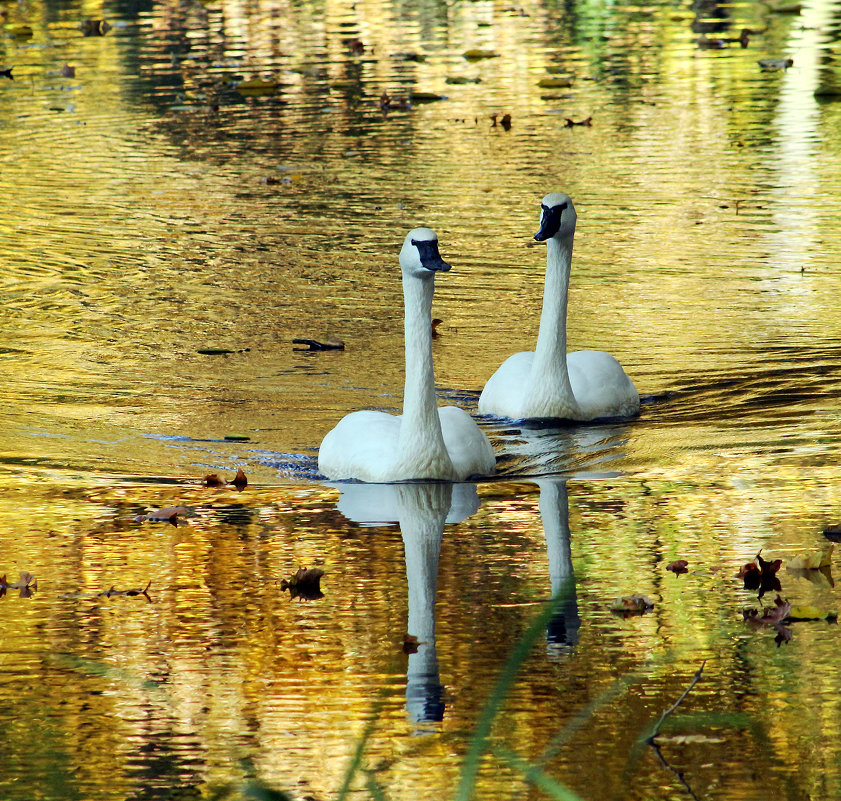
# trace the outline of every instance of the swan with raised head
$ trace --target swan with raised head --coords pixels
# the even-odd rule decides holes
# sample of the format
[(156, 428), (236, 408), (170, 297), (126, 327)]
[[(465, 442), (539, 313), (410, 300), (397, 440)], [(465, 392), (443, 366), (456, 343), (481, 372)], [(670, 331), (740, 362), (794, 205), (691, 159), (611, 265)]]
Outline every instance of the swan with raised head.
[(478, 407), (480, 413), (518, 419), (560, 418), (578, 421), (631, 416), (639, 412), (639, 395), (633, 383), (617, 360), (606, 352), (588, 350), (566, 353), (566, 319), (573, 240), (577, 217), (572, 201), (566, 193), (552, 192), (542, 199), (540, 229), (533, 239), (547, 242), (547, 263), (542, 312), (535, 351), (517, 353), (507, 358), (488, 381), (481, 394)]
[(400, 254), (405, 310), (405, 383), (402, 416), (371, 410), (356, 411), (346, 416), (323, 438), (318, 457), (318, 470), (329, 479), (353, 479), (378, 483), (420, 479), (462, 481), (470, 476), (487, 475), (495, 471), (495, 458), (490, 441), (467, 412), (455, 406), (437, 407), (432, 358), (431, 311), (436, 273), (450, 270), (450, 266), (439, 255), (437, 234), (427, 228), (417, 228), (407, 234)]

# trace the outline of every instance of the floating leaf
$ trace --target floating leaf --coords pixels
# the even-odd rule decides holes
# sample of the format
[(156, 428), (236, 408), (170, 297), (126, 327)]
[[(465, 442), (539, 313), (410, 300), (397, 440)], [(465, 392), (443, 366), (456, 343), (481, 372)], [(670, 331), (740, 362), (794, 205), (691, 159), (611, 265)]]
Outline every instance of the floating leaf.
[(344, 39), (342, 42), (345, 46), (350, 54), (355, 55), (362, 55), (365, 51), (365, 46), (361, 39), (355, 38), (351, 38), (349, 39)]
[(235, 442), (245, 442), (250, 441), (251, 437), (247, 435), (237, 434), (227, 434), (222, 438), (226, 441)]
[(410, 655), (418, 652), (420, 643), (416, 636), (408, 634), (404, 634), (402, 648), (404, 654)]
[(507, 113), (502, 115), (501, 119), (497, 120), (498, 114), (495, 113), (490, 115), (490, 119), (492, 120), (492, 127), (496, 127), (498, 123), (506, 131), (510, 130), (511, 126), (511, 115)]
[(774, 607), (764, 607), (762, 611), (754, 609), (743, 609), (743, 619), (754, 628), (769, 627), (776, 631), (775, 641), (778, 647), (781, 643), (790, 641), (793, 631), (782, 623), (790, 616), (792, 608), (789, 602), (777, 595)]
[(436, 93), (419, 91), (417, 92), (411, 92), (411, 102), (421, 104), (439, 101), (448, 99), (447, 97)]
[(0, 77), (5, 77), (13, 81), (12, 71), (13, 67), (10, 67), (5, 69), (0, 69)]
[(824, 620), (832, 622), (837, 622), (837, 612), (810, 605), (800, 605), (796, 606), (792, 606), (790, 610), (789, 619), (793, 621)]
[(564, 127), (570, 127), (579, 126), (592, 127), (592, 116), (589, 117), (579, 121), (576, 121), (570, 118), (565, 118)]
[(793, 59), (789, 58), (771, 58), (767, 59), (760, 59), (757, 63), (759, 64), (761, 71), (777, 71), (787, 69), (793, 65)]
[(611, 602), (609, 608), (613, 613), (628, 615), (644, 614), (654, 607), (654, 602), (649, 598), (641, 594), (636, 594), (619, 598)]
[(235, 486), (240, 491), (245, 488), (248, 482), (243, 470), (239, 468), (236, 473), (235, 478), (229, 483)]
[(156, 522), (167, 522), (175, 526), (178, 526), (178, 515), (187, 515), (191, 512), (187, 507), (181, 506), (172, 506), (158, 509), (154, 509), (147, 514), (138, 516), (134, 518), (136, 522), (143, 522), (147, 521)]
[(540, 88), (567, 88), (572, 86), (573, 82), (571, 78), (559, 76), (547, 76), (540, 79), (537, 84)]
[(100, 19), (86, 19), (81, 22), (79, 27), (85, 37), (96, 36), (104, 36), (112, 27), (107, 21)]
[(300, 597), (306, 600), (316, 600), (323, 597), (320, 587), (320, 580), (324, 573), (323, 569), (317, 568), (299, 568), (296, 573), (288, 580), (281, 580), (281, 590), (289, 590), (291, 598)]
[(769, 562), (763, 559), (760, 550), (753, 562), (745, 564), (739, 571), (737, 578), (743, 578), (745, 590), (759, 590), (760, 599), (767, 591), (781, 592), (781, 585), (777, 573), (783, 561), (779, 559)]
[(815, 570), (831, 565), (831, 558), (834, 546), (831, 542), (824, 547), (818, 550), (807, 553), (799, 553), (788, 560), (786, 564), (788, 569), (804, 569)]
[(495, 51), (491, 50), (476, 48), (472, 48), (464, 52), (463, 57), (469, 60), (477, 60), (495, 58), (499, 57), (501, 55)]
[(209, 474), (204, 477), (203, 482), (204, 486), (211, 487), (215, 487), (224, 486), (225, 482), (216, 474)]
[(237, 92), (244, 96), (260, 96), (276, 94), (280, 86), (277, 82), (258, 79), (251, 79), (243, 81), (236, 85)]
[(27, 24), (7, 23), (3, 28), (12, 36), (20, 38), (27, 38), (33, 36), (33, 30), (31, 26)]
[(455, 76), (449, 76), (444, 80), (448, 84), (453, 85), (476, 84), (481, 83), (481, 77)]

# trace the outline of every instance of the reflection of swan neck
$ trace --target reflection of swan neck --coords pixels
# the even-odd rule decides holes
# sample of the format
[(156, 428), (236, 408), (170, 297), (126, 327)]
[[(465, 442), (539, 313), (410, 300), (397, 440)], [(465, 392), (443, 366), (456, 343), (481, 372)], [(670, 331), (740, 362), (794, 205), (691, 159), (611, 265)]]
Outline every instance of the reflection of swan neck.
[(566, 482), (545, 480), (536, 482), (540, 488), (539, 509), (545, 534), (551, 586), (553, 598), (562, 588), (563, 582), (573, 575), (569, 524), (568, 499)]
[(452, 484), (442, 484), (410, 485), (400, 486), (401, 504), (400, 526), (404, 545), (409, 598), (409, 633), (434, 646), (434, 616), (439, 554), (445, 521), (451, 504)]
[(403, 285), (405, 308), (405, 378), (403, 407), (398, 446), (399, 453), (422, 465), (421, 470), (431, 464), (445, 462), (452, 472), (452, 464), (444, 442), (436, 399), (432, 355), (431, 312), (434, 289), (434, 280), (432, 276), (424, 279), (404, 274)]
[(562, 239), (550, 238), (547, 242), (547, 263), (542, 311), (534, 359), (532, 365), (530, 394), (540, 395), (550, 390), (555, 397), (561, 396), (568, 403), (576, 406), (567, 368), (567, 345), (566, 326), (569, 283), (573, 238), (569, 236)]
[(440, 720), (443, 716), (442, 691), (435, 642), (435, 605), (439, 556), (444, 526), (451, 503), (452, 484), (407, 485), (400, 487), (400, 526), (404, 544), (408, 591), (408, 633), (419, 640), (418, 650), (409, 656), (407, 671), (407, 708), (416, 721)]

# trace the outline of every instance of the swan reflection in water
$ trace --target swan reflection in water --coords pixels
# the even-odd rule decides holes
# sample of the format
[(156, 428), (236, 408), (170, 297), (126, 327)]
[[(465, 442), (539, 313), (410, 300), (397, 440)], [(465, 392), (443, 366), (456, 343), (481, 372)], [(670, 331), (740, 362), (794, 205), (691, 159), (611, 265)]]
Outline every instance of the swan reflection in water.
[[(408, 633), (417, 638), (419, 645), (416, 652), (408, 656), (406, 704), (410, 716), (416, 723), (441, 721), (445, 712), (444, 689), (440, 680), (435, 633), (435, 605), (440, 549), (445, 525), (462, 522), (478, 510), (480, 502), (475, 483), (430, 483), (380, 484), (333, 484), (342, 492), (336, 508), (349, 520), (364, 525), (398, 523), (403, 538), (408, 590)], [(551, 654), (567, 651), (577, 642), (579, 622), (570, 551), (566, 482), (555, 479), (536, 481), (540, 489), (539, 507), (546, 537), (552, 595), (560, 605), (547, 630), (547, 642)]]

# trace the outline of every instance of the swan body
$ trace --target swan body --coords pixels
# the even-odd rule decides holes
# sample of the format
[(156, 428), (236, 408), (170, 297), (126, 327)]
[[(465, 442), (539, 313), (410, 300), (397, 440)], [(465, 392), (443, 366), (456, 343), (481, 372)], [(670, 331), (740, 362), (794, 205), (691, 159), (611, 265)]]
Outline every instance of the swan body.
[(547, 242), (547, 263), (543, 305), (537, 343), (535, 351), (516, 353), (505, 360), (485, 385), (478, 404), (480, 413), (516, 419), (561, 418), (579, 421), (632, 416), (639, 412), (639, 395), (633, 383), (617, 360), (606, 352), (588, 350), (566, 353), (566, 318), (573, 238), (577, 216), (571, 200), (566, 194), (556, 192), (548, 194), (542, 201), (541, 227), (534, 239)]
[(432, 356), (431, 310), (436, 272), (449, 270), (450, 266), (439, 256), (437, 235), (428, 228), (416, 228), (406, 236), (400, 255), (405, 307), (405, 355), (406, 365), (403, 415), (397, 415), (371, 410), (353, 412), (342, 419), (325, 437), (319, 450), (318, 461), (319, 471), (330, 480), (351, 479), (379, 483), (421, 479), (461, 481), (471, 476), (491, 474), (495, 468), (495, 457), (489, 440), (468, 413), (457, 407), (438, 407), (436, 402)]

